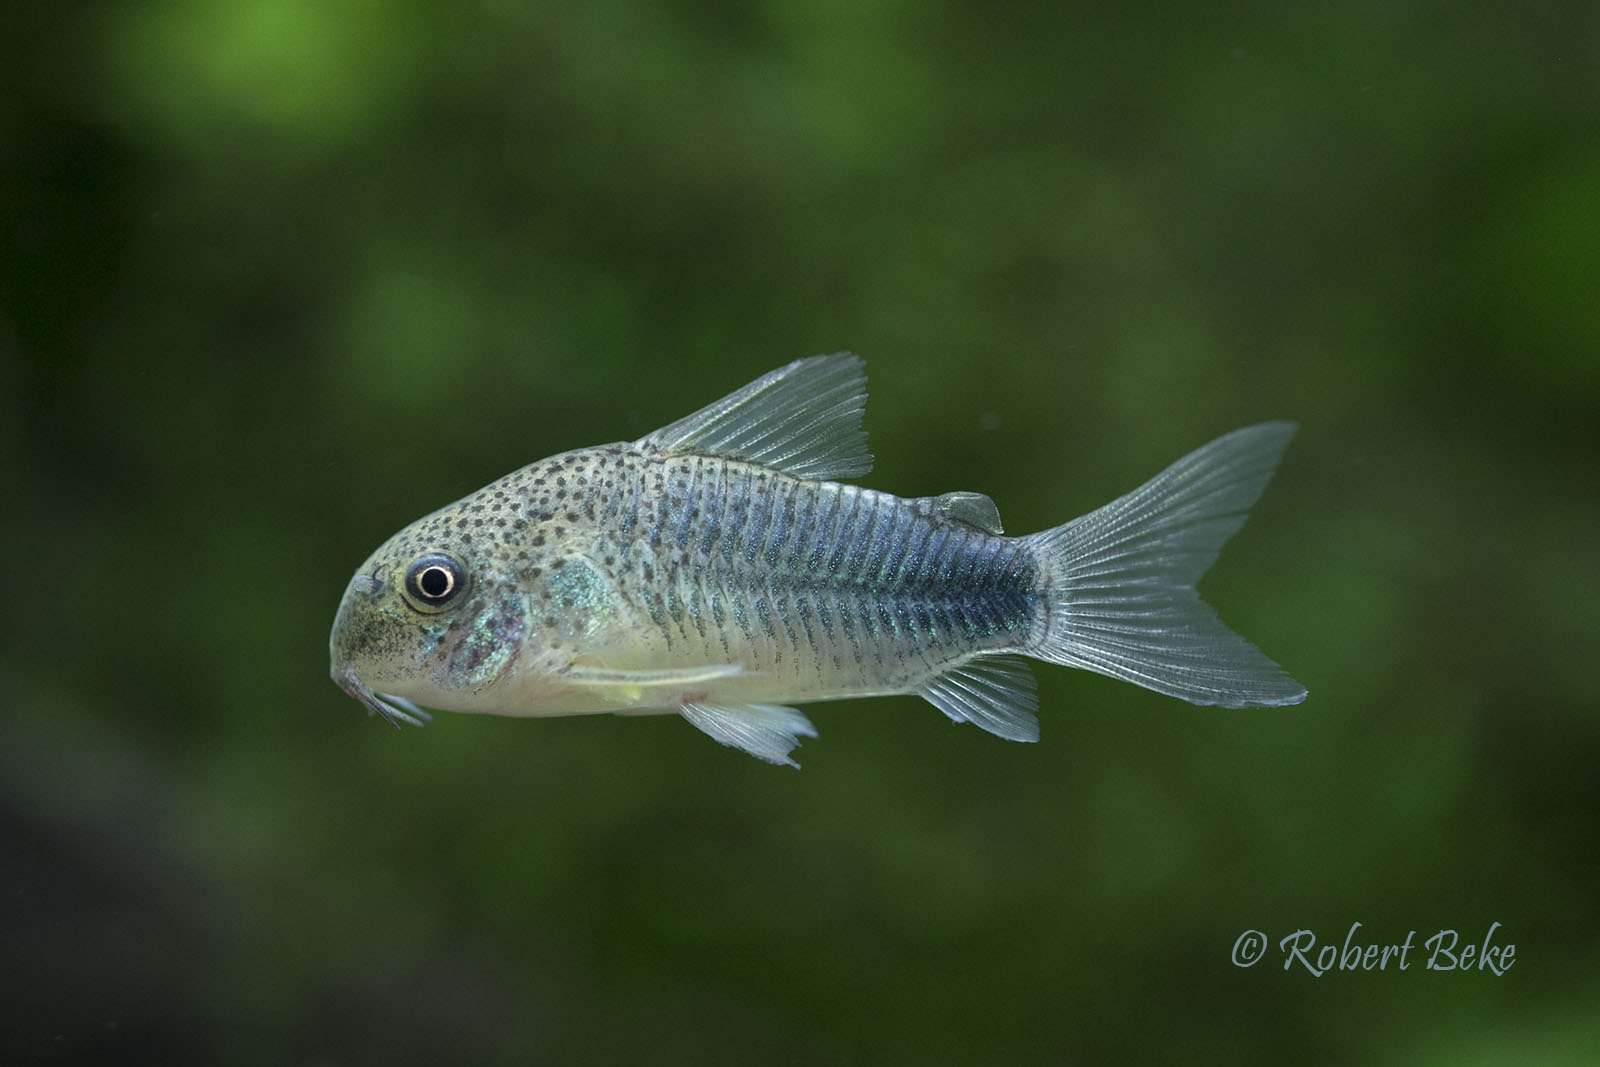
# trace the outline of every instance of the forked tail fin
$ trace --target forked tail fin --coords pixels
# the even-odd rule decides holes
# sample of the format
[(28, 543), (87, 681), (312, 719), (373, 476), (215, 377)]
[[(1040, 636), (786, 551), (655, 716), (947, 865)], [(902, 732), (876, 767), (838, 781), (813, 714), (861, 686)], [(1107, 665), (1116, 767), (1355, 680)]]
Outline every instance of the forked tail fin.
[(1225, 626), (1193, 588), (1263, 491), (1297, 425), (1291, 422), (1269, 422), (1231, 432), (1187, 455), (1136, 490), (1067, 524), (1029, 536), (1044, 572), (1049, 613), (1036, 628), (1030, 654), (1053, 663), (1092, 670), (1197, 704), (1231, 707), (1291, 705), (1306, 699), (1306, 690), (1273, 661)]

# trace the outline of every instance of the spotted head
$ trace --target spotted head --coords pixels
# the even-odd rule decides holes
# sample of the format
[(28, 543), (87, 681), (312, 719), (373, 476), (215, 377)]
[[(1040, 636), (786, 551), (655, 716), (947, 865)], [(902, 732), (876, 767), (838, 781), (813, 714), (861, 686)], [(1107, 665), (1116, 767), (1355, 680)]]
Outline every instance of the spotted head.
[(470, 498), (399, 531), (360, 566), (346, 588), (330, 636), (331, 675), (344, 691), (398, 727), (403, 721), (418, 726), (427, 716), (420, 706), (472, 712), (515, 662), (529, 632), (527, 597), (517, 581), (497, 566), (495, 554), (477, 546), (456, 517), (470, 506)]

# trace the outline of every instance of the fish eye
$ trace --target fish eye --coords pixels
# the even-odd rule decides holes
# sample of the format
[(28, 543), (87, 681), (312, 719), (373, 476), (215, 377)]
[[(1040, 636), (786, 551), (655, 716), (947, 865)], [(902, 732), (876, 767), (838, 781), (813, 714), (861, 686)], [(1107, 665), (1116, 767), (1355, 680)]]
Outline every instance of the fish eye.
[(438, 611), (460, 596), (467, 584), (467, 575), (461, 565), (451, 557), (441, 554), (428, 554), (417, 559), (407, 570), (403, 586), (408, 602), (421, 611)]

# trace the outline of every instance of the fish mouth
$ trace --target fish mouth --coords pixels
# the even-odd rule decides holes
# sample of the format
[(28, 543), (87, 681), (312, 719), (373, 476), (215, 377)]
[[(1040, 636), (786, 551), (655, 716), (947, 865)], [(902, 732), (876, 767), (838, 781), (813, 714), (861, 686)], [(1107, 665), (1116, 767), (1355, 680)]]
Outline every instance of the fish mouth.
[(333, 679), (345, 693), (359, 701), (369, 709), (369, 714), (380, 715), (399, 730), (405, 725), (420, 727), (433, 720), (432, 715), (408, 699), (389, 694), (377, 694), (359, 679), (352, 664), (346, 663), (335, 668), (332, 674)]

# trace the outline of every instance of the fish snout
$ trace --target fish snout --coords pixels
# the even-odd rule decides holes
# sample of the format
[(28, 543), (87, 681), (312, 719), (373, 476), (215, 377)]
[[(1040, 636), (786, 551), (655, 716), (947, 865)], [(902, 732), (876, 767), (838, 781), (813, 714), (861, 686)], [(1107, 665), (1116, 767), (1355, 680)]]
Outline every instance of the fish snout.
[(374, 598), (381, 592), (384, 586), (382, 579), (373, 574), (356, 573), (352, 578), (347, 591), (347, 596), (352, 594)]

